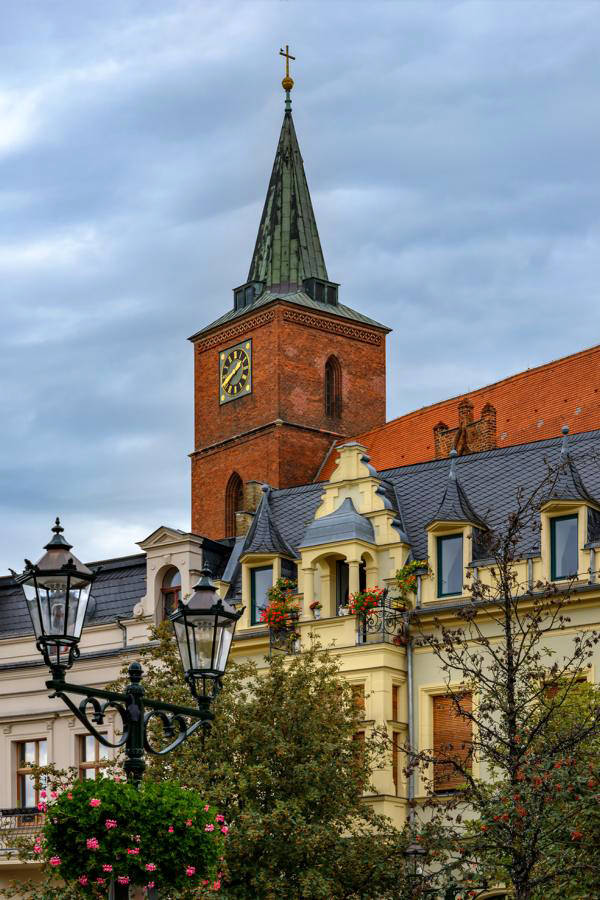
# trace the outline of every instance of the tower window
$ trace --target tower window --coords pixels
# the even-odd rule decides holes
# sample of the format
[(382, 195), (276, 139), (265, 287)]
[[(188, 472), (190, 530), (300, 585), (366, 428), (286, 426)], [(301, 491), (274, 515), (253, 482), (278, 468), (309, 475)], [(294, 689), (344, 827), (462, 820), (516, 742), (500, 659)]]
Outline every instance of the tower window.
[(327, 361), (325, 367), (325, 415), (332, 418), (339, 418), (342, 412), (341, 367), (339, 361), (335, 356), (331, 356)]
[(225, 509), (225, 537), (231, 537), (235, 536), (236, 530), (236, 512), (241, 511), (244, 505), (243, 486), (242, 480), (238, 473), (234, 472), (230, 477), (226, 488)]

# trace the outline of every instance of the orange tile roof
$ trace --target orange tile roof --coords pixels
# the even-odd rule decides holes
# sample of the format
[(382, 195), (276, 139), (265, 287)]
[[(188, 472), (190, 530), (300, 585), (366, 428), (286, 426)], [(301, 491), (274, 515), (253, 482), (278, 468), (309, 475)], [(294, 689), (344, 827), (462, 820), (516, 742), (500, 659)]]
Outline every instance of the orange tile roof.
[[(463, 398), (468, 398), (474, 405), (474, 420), (480, 417), (482, 407), (488, 402), (495, 407), (497, 414), (497, 446), (501, 447), (559, 436), (563, 424), (569, 424), (572, 434), (600, 428), (600, 345), (585, 350), (509, 377), (492, 384), (403, 415), (373, 430), (357, 435), (352, 438), (366, 446), (375, 469), (382, 470), (435, 458), (433, 427), (442, 420), (450, 429), (458, 427), (458, 405)], [(334, 450), (326, 460), (318, 479), (327, 480), (335, 467), (337, 454)]]

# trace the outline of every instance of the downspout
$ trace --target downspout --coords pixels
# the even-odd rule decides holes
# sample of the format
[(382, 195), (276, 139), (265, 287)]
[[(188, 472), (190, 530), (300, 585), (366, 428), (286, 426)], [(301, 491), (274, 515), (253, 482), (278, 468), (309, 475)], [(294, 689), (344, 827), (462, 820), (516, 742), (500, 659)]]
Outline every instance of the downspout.
[[(415, 787), (414, 782), (414, 770), (412, 767), (412, 753), (414, 749), (414, 694), (413, 687), (414, 683), (413, 662), (413, 640), (409, 628), (409, 618), (407, 614), (405, 622), (408, 640), (406, 647), (407, 671), (407, 721), (408, 739), (409, 773), (407, 779), (408, 801), (408, 822), (411, 830), (414, 826), (415, 813), (414, 806)], [(419, 597), (420, 589), (420, 578), (419, 576), (417, 598)]]
[(116, 621), (118, 626), (122, 632), (122, 648), (125, 649), (127, 648), (127, 627), (123, 624), (121, 616), (117, 616)]

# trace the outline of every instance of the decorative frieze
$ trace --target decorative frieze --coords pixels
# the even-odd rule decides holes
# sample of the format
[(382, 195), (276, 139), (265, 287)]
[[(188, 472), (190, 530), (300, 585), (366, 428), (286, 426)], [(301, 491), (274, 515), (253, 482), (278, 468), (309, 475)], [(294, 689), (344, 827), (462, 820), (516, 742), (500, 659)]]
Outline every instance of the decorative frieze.
[(383, 339), (382, 335), (376, 332), (371, 331), (337, 320), (326, 318), (322, 318), (300, 310), (285, 309), (283, 315), (284, 320), (319, 330), (344, 336), (356, 340), (375, 345), (380, 345)]
[(200, 353), (224, 342), (228, 342), (232, 340), (273, 321), (275, 317), (275, 310), (268, 310), (261, 314), (248, 319), (244, 319), (237, 324), (225, 330), (221, 330), (195, 343)]

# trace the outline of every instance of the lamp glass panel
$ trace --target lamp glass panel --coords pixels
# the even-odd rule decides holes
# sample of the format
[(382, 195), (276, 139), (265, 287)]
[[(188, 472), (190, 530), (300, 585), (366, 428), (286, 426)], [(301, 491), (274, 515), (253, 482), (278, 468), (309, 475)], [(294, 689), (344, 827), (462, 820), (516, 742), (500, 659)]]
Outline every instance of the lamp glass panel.
[(184, 620), (180, 620), (173, 622), (175, 634), (184, 671), (187, 672), (192, 668), (192, 663), (187, 640), (187, 633)]
[(229, 619), (219, 618), (217, 625), (216, 642), (214, 665), (215, 670), (221, 674), (224, 674), (226, 667), (229, 654), (235, 629), (236, 622)]
[(209, 670), (213, 669), (213, 643), (215, 623), (215, 619), (214, 615), (203, 615), (201, 616), (193, 616), (188, 618), (188, 629), (190, 637), (190, 645), (192, 649), (192, 669)]
[(34, 631), (36, 638), (40, 638), (45, 631), (46, 633), (49, 626), (49, 621), (47, 617), (47, 608), (42, 607), (42, 620), (40, 620), (38, 601), (38, 593), (34, 584), (24, 583), (23, 588)]

